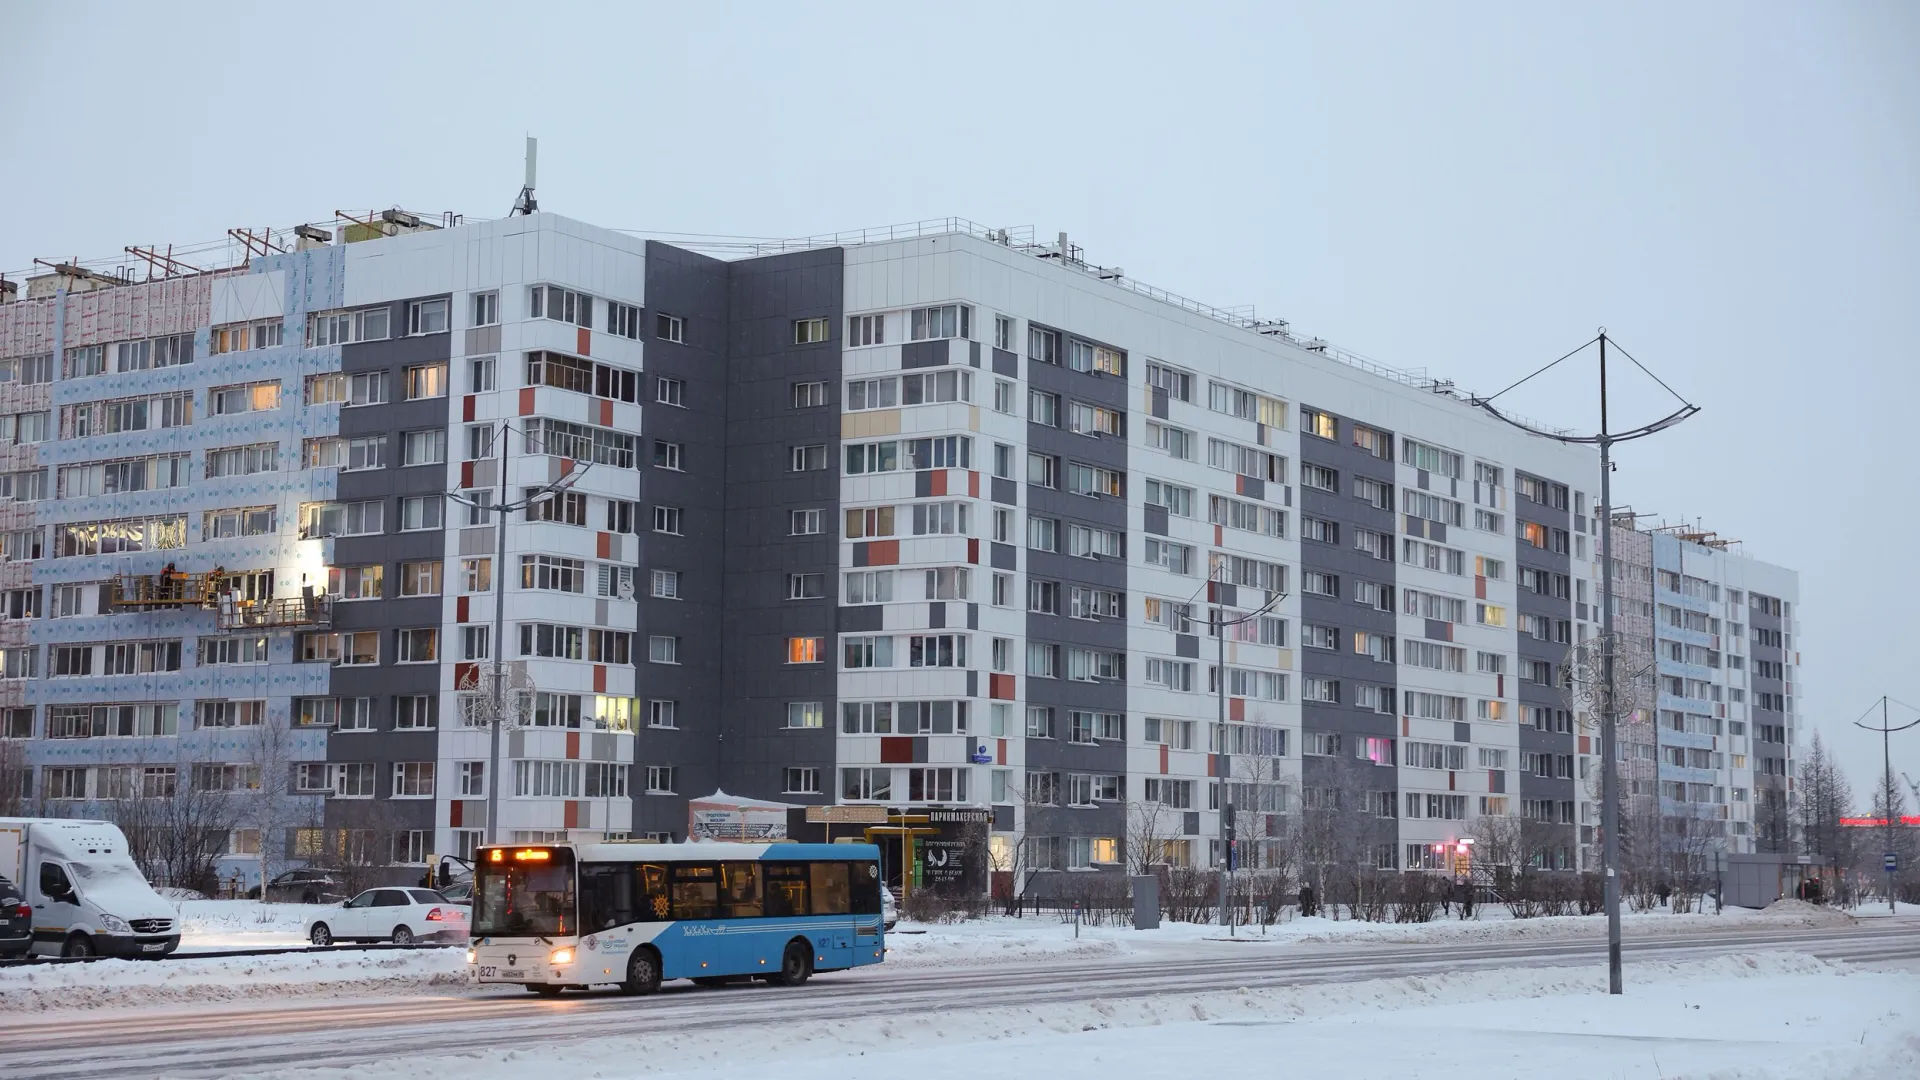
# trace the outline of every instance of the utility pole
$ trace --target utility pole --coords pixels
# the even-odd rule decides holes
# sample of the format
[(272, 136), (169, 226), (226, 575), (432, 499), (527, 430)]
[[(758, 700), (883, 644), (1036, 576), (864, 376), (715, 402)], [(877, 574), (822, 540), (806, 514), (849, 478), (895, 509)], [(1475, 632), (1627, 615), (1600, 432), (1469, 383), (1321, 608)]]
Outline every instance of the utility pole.
[(1889, 913), (1893, 914), (1897, 910), (1894, 892), (1897, 852), (1895, 841), (1898, 824), (1894, 806), (1894, 788), (1890, 754), (1890, 735), (1895, 732), (1907, 730), (1920, 725), (1920, 718), (1898, 727), (1891, 726), (1888, 714), (1889, 698), (1884, 694), (1879, 701), (1883, 724), (1876, 728), (1856, 720), (1854, 725), (1870, 731), (1877, 730), (1883, 735), (1883, 812), (1885, 816), (1883, 824), (1884, 847), (1883, 852), (1883, 865), (1887, 881)]
[[(1605, 911), (1607, 915), (1609, 994), (1622, 994), (1622, 957), (1618, 828), (1618, 696), (1614, 682), (1619, 643), (1614, 631), (1613, 562), (1612, 558), (1611, 447), (1616, 443), (1644, 438), (1681, 422), (1698, 412), (1700, 407), (1685, 400), (1609, 338), (1603, 326), (1594, 339), (1488, 398), (1471, 397), (1469, 402), (1526, 432), (1568, 444), (1598, 446), (1600, 456), (1599, 556), (1601, 561), (1601, 631), (1598, 643), (1602, 659), (1602, 685), (1599, 696), (1602, 767), (1602, 834)], [(1599, 432), (1592, 435), (1577, 435), (1533, 427), (1502, 414), (1492, 403), (1495, 399), (1596, 343), (1599, 347)], [(1680, 408), (1659, 420), (1622, 432), (1613, 431), (1609, 420), (1607, 358), (1609, 344), (1680, 402)]]

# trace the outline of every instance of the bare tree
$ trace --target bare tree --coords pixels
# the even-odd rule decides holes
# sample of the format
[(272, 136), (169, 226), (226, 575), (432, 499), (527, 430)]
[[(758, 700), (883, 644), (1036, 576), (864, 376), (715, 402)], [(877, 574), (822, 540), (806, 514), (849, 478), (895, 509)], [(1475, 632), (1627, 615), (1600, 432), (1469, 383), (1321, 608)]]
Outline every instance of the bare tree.
[(1124, 858), (1130, 874), (1145, 875), (1155, 873), (1157, 868), (1166, 864), (1168, 842), (1177, 838), (1179, 825), (1175, 812), (1161, 802), (1130, 802), (1126, 808), (1126, 829)]
[(227, 852), (240, 805), (215, 777), (225, 777), (224, 762), (201, 762), (198, 767), (142, 774), (129, 780), (130, 788), (108, 804), (110, 818), (128, 838), (130, 855), (154, 883), (211, 894), (218, 891), (217, 861)]
[(34, 802), (31, 796), (31, 770), (27, 763), (24, 742), (12, 739), (0, 739), (0, 817), (29, 816), (34, 809)]
[(268, 881), (283, 868), (289, 852), (284, 850), (286, 831), (296, 824), (298, 812), (292, 800), (293, 735), (289, 728), (268, 719), (257, 731), (249, 749), (248, 763), (255, 776), (255, 787), (242, 801), (239, 814), (240, 827), (254, 830), (257, 836), (257, 865), (262, 898)]

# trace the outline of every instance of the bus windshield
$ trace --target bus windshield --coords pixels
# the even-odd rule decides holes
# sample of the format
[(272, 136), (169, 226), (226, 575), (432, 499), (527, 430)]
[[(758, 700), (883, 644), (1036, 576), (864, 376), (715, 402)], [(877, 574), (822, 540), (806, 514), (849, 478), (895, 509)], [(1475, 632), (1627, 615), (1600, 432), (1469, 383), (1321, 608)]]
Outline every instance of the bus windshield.
[(500, 849), (501, 861), (492, 861), (491, 852), (476, 865), (473, 896), (474, 908), (470, 933), (475, 937), (498, 936), (566, 937), (577, 932), (573, 853), (567, 849), (541, 848), (537, 849)]

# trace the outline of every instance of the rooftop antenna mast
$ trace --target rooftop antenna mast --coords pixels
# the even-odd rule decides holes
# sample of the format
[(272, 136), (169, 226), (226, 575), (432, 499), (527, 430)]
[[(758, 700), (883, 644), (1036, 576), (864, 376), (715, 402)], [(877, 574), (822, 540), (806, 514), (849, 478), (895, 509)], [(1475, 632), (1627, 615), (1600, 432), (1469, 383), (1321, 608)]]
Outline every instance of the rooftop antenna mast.
[[(1604, 902), (1608, 923), (1609, 994), (1622, 994), (1618, 805), (1619, 783), (1617, 753), (1619, 706), (1616, 677), (1619, 642), (1614, 630), (1613, 560), (1612, 556), (1611, 449), (1614, 444), (1647, 437), (1685, 420), (1700, 411), (1616, 344), (1614, 348), (1679, 401), (1680, 407), (1661, 419), (1621, 432), (1609, 427), (1607, 361), (1610, 339), (1603, 326), (1595, 338), (1490, 397), (1469, 397), (1469, 403), (1522, 430), (1566, 444), (1598, 445), (1602, 474), (1600, 484), (1601, 505), (1595, 521), (1600, 526), (1602, 577), (1601, 594), (1602, 628), (1599, 641), (1601, 675), (1598, 696), (1601, 727)], [(1596, 343), (1599, 347), (1599, 432), (1593, 435), (1574, 435), (1535, 428), (1506, 415), (1492, 405), (1493, 400)]]
[(528, 135), (526, 139), (525, 162), (525, 181), (512, 211), (513, 215), (529, 215), (537, 211), (538, 207), (535, 195), (537, 160), (537, 138)]

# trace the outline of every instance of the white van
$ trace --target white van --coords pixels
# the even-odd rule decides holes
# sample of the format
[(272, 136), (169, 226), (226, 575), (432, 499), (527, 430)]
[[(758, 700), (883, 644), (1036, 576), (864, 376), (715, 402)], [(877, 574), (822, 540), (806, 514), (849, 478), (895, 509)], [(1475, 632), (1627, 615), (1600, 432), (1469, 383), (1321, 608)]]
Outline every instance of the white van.
[(153, 890), (132, 858), (125, 835), (111, 823), (93, 820), (0, 818), (0, 875), (12, 878), (31, 905), (34, 952), (67, 956), (161, 957), (176, 949), (181, 939), (173, 906)]

